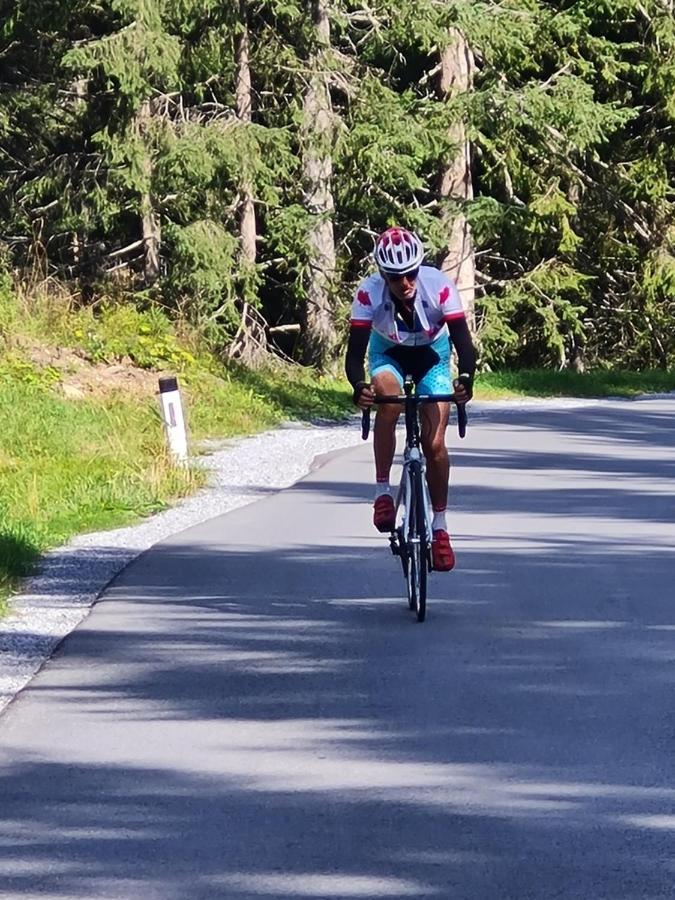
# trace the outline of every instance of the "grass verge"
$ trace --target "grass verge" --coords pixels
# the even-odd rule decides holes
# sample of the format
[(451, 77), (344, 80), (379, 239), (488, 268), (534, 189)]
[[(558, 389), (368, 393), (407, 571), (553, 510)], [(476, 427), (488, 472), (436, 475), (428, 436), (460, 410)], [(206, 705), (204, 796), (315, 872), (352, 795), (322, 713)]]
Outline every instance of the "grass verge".
[(675, 371), (652, 370), (643, 372), (594, 370), (583, 374), (569, 371), (522, 370), (513, 371), (485, 373), (478, 376), (476, 384), (476, 398), (485, 400), (530, 397), (579, 397), (583, 398), (620, 397), (634, 397), (644, 394), (675, 391)]
[(4, 424), (0, 444), (0, 593), (5, 597), (17, 578), (28, 573), (36, 557), (44, 550), (67, 540), (74, 534), (124, 524), (162, 508), (169, 499), (191, 492), (199, 481), (200, 474), (172, 467), (163, 449), (158, 419), (149, 405), (120, 400), (69, 402), (43, 387), (4, 380), (0, 394), (0, 416)]

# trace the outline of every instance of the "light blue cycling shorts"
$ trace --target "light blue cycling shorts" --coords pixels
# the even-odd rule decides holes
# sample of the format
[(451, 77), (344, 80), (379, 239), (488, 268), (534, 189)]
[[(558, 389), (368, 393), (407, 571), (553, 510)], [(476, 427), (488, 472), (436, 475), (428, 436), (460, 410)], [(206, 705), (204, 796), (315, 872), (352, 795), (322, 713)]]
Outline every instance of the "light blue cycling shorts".
[(402, 387), (405, 375), (411, 375), (420, 393), (437, 394), (453, 393), (450, 364), (451, 346), (447, 333), (443, 333), (430, 344), (414, 347), (394, 344), (372, 330), (370, 337), (368, 350), (370, 378), (384, 371), (388, 371), (395, 375)]

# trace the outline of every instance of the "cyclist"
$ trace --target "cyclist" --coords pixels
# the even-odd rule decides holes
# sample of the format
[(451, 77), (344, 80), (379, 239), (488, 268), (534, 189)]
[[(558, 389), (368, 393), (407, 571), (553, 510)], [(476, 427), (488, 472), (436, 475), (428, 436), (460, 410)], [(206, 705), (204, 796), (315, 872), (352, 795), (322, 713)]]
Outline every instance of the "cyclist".
[[(471, 400), (476, 354), (458, 293), (454, 283), (435, 267), (423, 265), (424, 248), (417, 235), (403, 228), (391, 227), (377, 238), (374, 251), (378, 272), (367, 277), (357, 288), (353, 301), (345, 366), (347, 376), (354, 390), (354, 401), (362, 410), (371, 407), (376, 395), (401, 394), (405, 374), (412, 375), (420, 393), (454, 393), (460, 403)], [(449, 417), (449, 403), (430, 403), (421, 407), (421, 440), (427, 463), (427, 480), (434, 513), (432, 525), (432, 562), (434, 570), (447, 571), (454, 567), (455, 559), (447, 530), (446, 516), (449, 476), (449, 460), (444, 437)], [(395, 451), (395, 430), (400, 408), (394, 404), (378, 407), (374, 428), (374, 448), (376, 479), (373, 523), (381, 533), (395, 528), (395, 508), (390, 483), (390, 473)], [(451, 385), (450, 360), (453, 345), (458, 354), (459, 376)], [(370, 383), (365, 379), (364, 362), (367, 351), (369, 360)]]

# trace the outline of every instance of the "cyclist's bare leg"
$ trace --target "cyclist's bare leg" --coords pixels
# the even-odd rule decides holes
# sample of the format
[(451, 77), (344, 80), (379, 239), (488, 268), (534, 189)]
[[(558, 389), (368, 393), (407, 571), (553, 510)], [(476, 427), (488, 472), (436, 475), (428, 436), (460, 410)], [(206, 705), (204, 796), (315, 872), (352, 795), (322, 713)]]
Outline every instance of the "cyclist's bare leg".
[(423, 406), (420, 414), (421, 428), (421, 441), (427, 465), (427, 479), (431, 501), (434, 510), (444, 510), (447, 504), (449, 476), (449, 458), (445, 440), (445, 435), (449, 418), (449, 403), (431, 403)]
[[(396, 426), (402, 407), (394, 404), (378, 405), (374, 428), (373, 439), (376, 473), (377, 481), (388, 481), (394, 457), (396, 445)], [(402, 390), (400, 382), (391, 372), (385, 371), (376, 375), (372, 380), (375, 395), (399, 395)]]

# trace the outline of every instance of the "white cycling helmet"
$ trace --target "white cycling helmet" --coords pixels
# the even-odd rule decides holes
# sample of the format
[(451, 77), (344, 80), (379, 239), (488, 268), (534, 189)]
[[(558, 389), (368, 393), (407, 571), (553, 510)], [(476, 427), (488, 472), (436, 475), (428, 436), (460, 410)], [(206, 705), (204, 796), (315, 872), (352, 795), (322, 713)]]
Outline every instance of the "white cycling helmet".
[(424, 257), (424, 248), (417, 235), (403, 228), (391, 227), (382, 233), (378, 238), (375, 245), (374, 256), (376, 262), (381, 273), (390, 275), (403, 274), (420, 266)]

